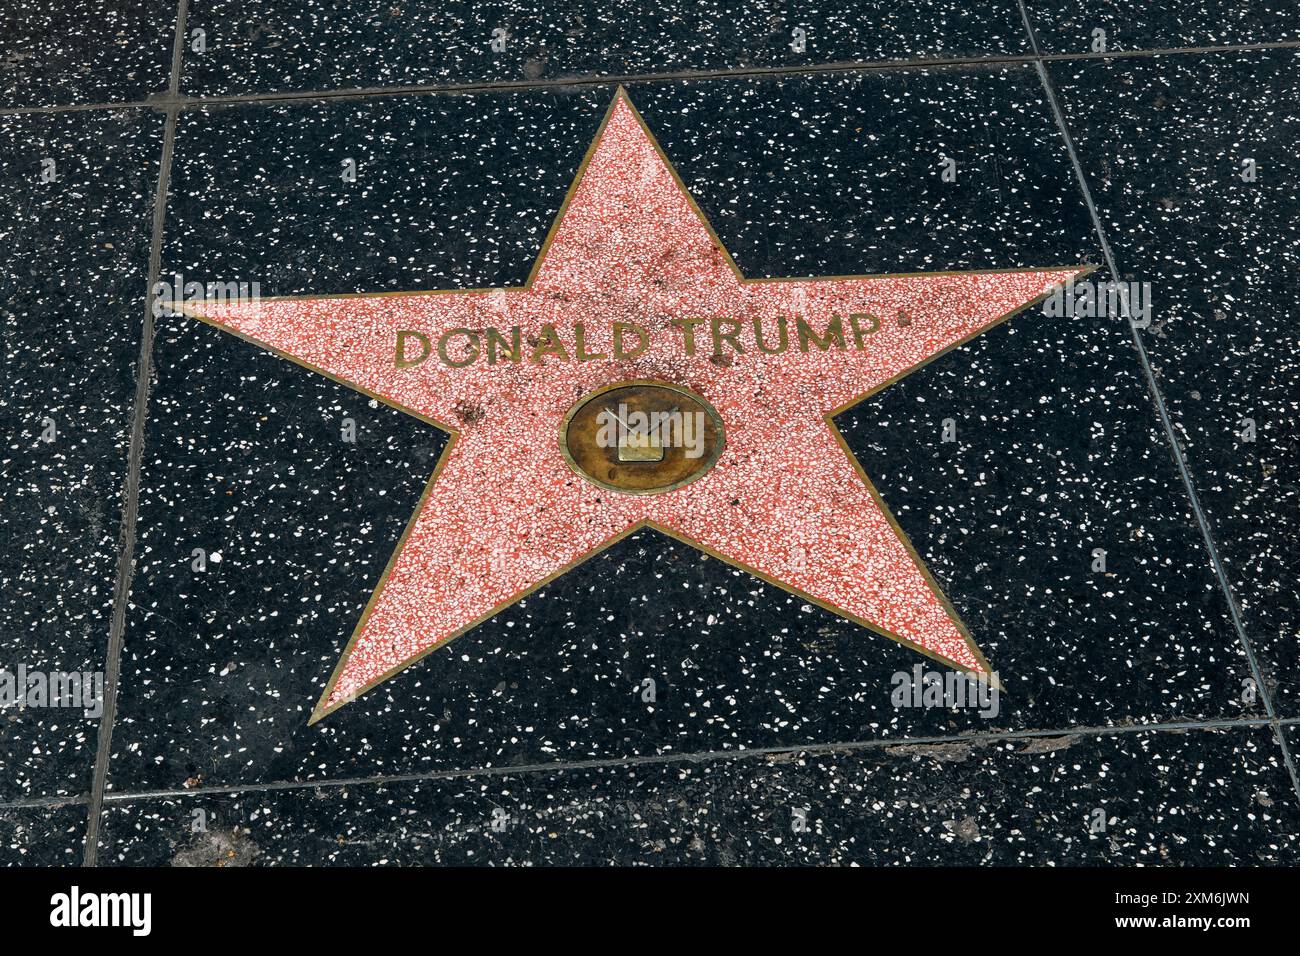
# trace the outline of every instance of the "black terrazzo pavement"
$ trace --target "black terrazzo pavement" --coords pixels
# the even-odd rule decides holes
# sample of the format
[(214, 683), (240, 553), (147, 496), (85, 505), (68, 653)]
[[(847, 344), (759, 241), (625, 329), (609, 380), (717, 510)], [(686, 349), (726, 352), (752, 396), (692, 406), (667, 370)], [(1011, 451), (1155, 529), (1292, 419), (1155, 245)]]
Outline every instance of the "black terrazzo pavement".
[(1084, 54), (1128, 52), (1220, 46), (1267, 45), (1300, 40), (1300, 25), (1294, 0), (1266, 0), (1244, 4), (1229, 0), (1157, 0), (1133, 4), (1122, 0), (1024, 0), (1042, 53), (1049, 54)]
[(694, 764), (637, 765), (457, 779), (144, 799), (110, 806), (105, 833), (116, 853), (104, 863), (168, 865), (271, 865), (554, 864), (735, 865), (760, 860), (770, 864), (953, 865), (1225, 865), (1296, 864), (1299, 815), (1291, 782), (1269, 729), (1152, 733), (902, 746), (840, 754), (796, 753)]
[[(1293, 184), (1300, 167), (1294, 148), (1300, 133), (1300, 54), (1292, 49), (1246, 54), (1223, 53), (1182, 57), (1158, 69), (1165, 60), (1052, 65), (1052, 73), (1076, 133), (1076, 143), (1122, 273), (1151, 281), (1160, 305), (1158, 321), (1142, 335), (1182, 441), (1195, 461), (1197, 486), (1272, 694), (1289, 713), (1300, 695), (1300, 617), (1294, 594), (1300, 569), (1300, 388), (1300, 326), (1295, 308), (1300, 294), (1300, 198)], [(1243, 160), (1254, 160), (1255, 180), (1242, 181)], [(1243, 440), (1246, 418), (1254, 421), (1256, 439)], [(1221, 94), (1226, 83), (1238, 92), (1229, 104)]]
[(187, 51), (180, 90), (194, 96), (237, 95), (269, 91), (340, 90), (419, 84), (452, 85), (531, 82), (576, 77), (633, 76), (694, 71), (802, 69), (821, 64), (1014, 55), (1029, 52), (1018, 7), (1010, 0), (993, 0), (975, 5), (956, 0), (925, 0), (905, 5), (878, 5), (865, 17), (862, 4), (846, 0), (828, 0), (801, 7), (761, 0), (719, 0), (649, 4), (625, 0), (596, 5), (578, 2), (431, 2), (427, 0), (345, 0), (339, 3), (297, 5), (268, 0), (196, 0), (190, 4), (187, 28), (204, 30), (204, 53)]
[[(182, 62), (170, 64), (176, 10), (120, 16), (111, 54), (70, 27), (56, 44), (35, 12), (6, 17), (0, 59), (0, 233), (8, 253), (0, 284), (5, 339), (1, 668), (100, 670), (118, 653), (117, 705), (104, 725), (70, 710), (7, 709), (0, 716), (0, 852), (13, 865), (81, 862), (88, 814), (99, 813), (90, 855), (101, 865), (473, 863), (1296, 864), (1295, 732), (1299, 628), (1292, 600), (1296, 577), (1296, 51), (1289, 49), (1050, 59), (1044, 80), (1030, 54), (1088, 54), (1092, 26), (1106, 28), (1111, 51), (1295, 40), (1293, 17), (1186, 3), (1121, 13), (1111, 3), (1026, 5), (994, 3), (820, 8), (638, 7), (231, 3), (195, 0), (184, 9)], [(306, 721), (445, 443), (441, 432), (189, 318), (156, 319), (133, 535), (120, 535), (152, 239), (162, 276), (259, 282), (263, 296), (521, 284), (615, 89), (606, 77), (627, 77), (628, 92), (741, 269), (752, 277), (1105, 264), (1089, 195), (1121, 276), (1153, 282), (1156, 322), (1141, 334), (1211, 536), (1204, 536), (1126, 321), (1023, 313), (840, 416), (844, 437), (1006, 684), (996, 713), (892, 706), (891, 677), (922, 658), (653, 531), (632, 536), (312, 727)], [(151, 233), (158, 173), (166, 155), (164, 232)], [(41, 109), (153, 98), (159, 108)], [(129, 599), (114, 593), (122, 558), (133, 561)], [(378, 87), (388, 94), (324, 99), (305, 94)], [(807, 50), (790, 50), (790, 29), (809, 19)], [(958, 160), (956, 183), (939, 177), (940, 155)], [(415, 84), (479, 87), (455, 93), (408, 91)], [(496, 23), (511, 33), (503, 52), (487, 46)], [(340, 181), (342, 158), (358, 160), (358, 183)], [(53, 156), (61, 178), (42, 183), (41, 159)], [(1254, 443), (1236, 435), (1242, 416), (1256, 419)], [(357, 443), (339, 440), (344, 417), (358, 423)], [(957, 421), (959, 441), (939, 440), (944, 418)], [(1256, 159), (1257, 180), (1240, 180), (1241, 158)], [(39, 440), (44, 417), (59, 424), (54, 443)], [(638, 695), (646, 676), (660, 688), (652, 705)], [(1094, 547), (1107, 549), (1106, 572), (1090, 569)], [(109, 645), (115, 599), (125, 622)]]
[(39, 3), (7, 3), (0, 15), (0, 109), (136, 101), (166, 92), (175, 30), (175, 3), (164, 0), (43, 0)]
[[(103, 672), (119, 548), (123, 488), (148, 267), (150, 213), (156, 186), (163, 120), (143, 109), (104, 111), (0, 116), (0, 234), (6, 254), (0, 282), (0, 320), (3, 324), (5, 375), (0, 411), (6, 432), (0, 458), (0, 535), (5, 553), (0, 568), (0, 666), (6, 670)], [(99, 720), (76, 708), (32, 708), (20, 712), (16, 707), (0, 711), (0, 802), (83, 794), (94, 760)], [(42, 168), (52, 168), (53, 182), (41, 182)]]
[(10, 806), (0, 809), (0, 849), (8, 866), (80, 866), (83, 860), (86, 825), (86, 807), (83, 802), (58, 805), (26, 806)]

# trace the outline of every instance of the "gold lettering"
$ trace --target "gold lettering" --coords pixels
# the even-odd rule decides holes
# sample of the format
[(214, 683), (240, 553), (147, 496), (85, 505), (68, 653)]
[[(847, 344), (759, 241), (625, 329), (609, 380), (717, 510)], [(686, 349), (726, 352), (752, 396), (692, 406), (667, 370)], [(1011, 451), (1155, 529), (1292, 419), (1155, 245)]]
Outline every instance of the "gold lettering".
[[(712, 317), (711, 322), (711, 329), (713, 345), (713, 355), (722, 356), (722, 342), (727, 342), (737, 354), (743, 354), (744, 350), (738, 339), (741, 323), (737, 320), (726, 317)], [(730, 332), (723, 332), (721, 326), (725, 323), (732, 327)]]
[(705, 322), (705, 318), (693, 318), (689, 319), (672, 319), (670, 325), (680, 329), (683, 335), (686, 352), (686, 356), (694, 356), (696, 350), (695, 345), (695, 327)]
[[(615, 321), (613, 329), (613, 338), (614, 358), (618, 360), (630, 360), (640, 355), (647, 349), (649, 336), (647, 330), (637, 324), (619, 321)], [(623, 334), (626, 330), (636, 334), (639, 343), (630, 352), (623, 350)]]
[(575, 323), (574, 329), (575, 339), (575, 351), (577, 359), (580, 363), (600, 359), (608, 358), (607, 353), (587, 353), (585, 350), (585, 331), (583, 323)]
[(828, 325), (824, 336), (819, 337), (803, 319), (795, 316), (799, 340), (800, 351), (807, 352), (810, 340), (820, 351), (828, 350), (833, 343), (838, 349), (843, 350), (845, 346), (841, 317), (834, 313), (832, 319)]
[(504, 358), (517, 364), (521, 358), (521, 329), (517, 325), (510, 328), (511, 338), (506, 349), (507, 339), (496, 329), (490, 327), (486, 329), (486, 350), (489, 364), (495, 364), (498, 360), (498, 349), (501, 348)]
[(571, 358), (560, 340), (553, 325), (549, 323), (543, 325), (536, 344), (529, 359), (531, 364), (544, 364), (542, 360), (544, 355), (554, 355), (562, 362), (568, 363)]
[(779, 338), (779, 345), (773, 348), (764, 343), (762, 328), (762, 320), (756, 316), (753, 320), (755, 336), (759, 350), (765, 354), (778, 354), (785, 351), (788, 346), (788, 339), (787, 320), (783, 315), (777, 318)]
[[(396, 334), (395, 364), (397, 368), (406, 368), (422, 363), (427, 359), (431, 351), (431, 344), (426, 336), (418, 332), (406, 330), (398, 330)], [(406, 344), (409, 339), (416, 339), (424, 351), (416, 358), (407, 358)]]
[[(861, 350), (863, 346), (863, 340), (866, 335), (872, 334), (879, 330), (881, 324), (879, 319), (873, 315), (861, 313), (851, 313), (848, 318), (853, 332), (856, 348)], [(860, 327), (860, 319), (866, 319), (872, 324), (865, 330)]]
[[(477, 333), (465, 328), (456, 328), (447, 331), (439, 338), (437, 347), (439, 356), (443, 363), (449, 366), (458, 368), (465, 367), (473, 363), (479, 357), (479, 339)], [(468, 357), (460, 361), (455, 361), (449, 356), (447, 348), (450, 339), (457, 335), (463, 335), (467, 337), (466, 347), (468, 351)]]

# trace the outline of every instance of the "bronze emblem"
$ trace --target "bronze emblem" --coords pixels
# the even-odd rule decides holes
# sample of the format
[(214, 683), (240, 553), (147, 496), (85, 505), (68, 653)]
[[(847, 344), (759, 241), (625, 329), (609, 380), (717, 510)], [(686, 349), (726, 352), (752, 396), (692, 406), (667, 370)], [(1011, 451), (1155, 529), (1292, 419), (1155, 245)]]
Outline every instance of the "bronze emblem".
[(569, 466), (582, 477), (600, 487), (629, 494), (654, 494), (673, 490), (698, 479), (712, 468), (724, 448), (723, 424), (716, 410), (703, 398), (680, 386), (648, 381), (635, 381), (609, 386), (584, 396), (567, 413), (560, 426), (560, 448)]

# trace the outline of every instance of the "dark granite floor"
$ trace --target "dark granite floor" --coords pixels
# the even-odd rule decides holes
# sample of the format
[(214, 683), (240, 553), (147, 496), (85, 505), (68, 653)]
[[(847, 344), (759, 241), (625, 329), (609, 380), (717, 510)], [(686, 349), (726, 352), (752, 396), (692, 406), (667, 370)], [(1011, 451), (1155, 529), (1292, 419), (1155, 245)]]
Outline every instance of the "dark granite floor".
[[(11, 864), (1242, 864), (1300, 863), (1300, 805), (1293, 752), (1300, 743), (1300, 457), (1299, 6), (1170, 0), (1134, 12), (1108, 0), (834, 2), (803, 11), (772, 3), (471, 3), (58, 0), (5, 13), (0, 21), (0, 314), (4, 331), (0, 471), (0, 670), (99, 675), (103, 708), (6, 707), (0, 714), (0, 859)], [(1098, 264), (1093, 279), (1150, 282), (1154, 307), (1148, 328), (1116, 315), (1053, 317), (1032, 309), (935, 361), (839, 417), (836, 424), (1003, 681), (998, 711), (893, 705), (890, 682), (922, 657), (653, 530), (638, 532), (316, 724), (307, 721), (447, 440), (442, 431), (193, 319), (153, 312), (148, 290), (161, 276), (259, 282), (264, 297), (521, 285), (618, 85), (622, 83), (745, 276), (785, 277)], [(961, 422), (958, 442), (939, 440), (946, 418)], [(358, 441), (339, 441), (342, 419), (356, 422)], [(359, 164), (355, 184), (339, 177), (345, 157)]]

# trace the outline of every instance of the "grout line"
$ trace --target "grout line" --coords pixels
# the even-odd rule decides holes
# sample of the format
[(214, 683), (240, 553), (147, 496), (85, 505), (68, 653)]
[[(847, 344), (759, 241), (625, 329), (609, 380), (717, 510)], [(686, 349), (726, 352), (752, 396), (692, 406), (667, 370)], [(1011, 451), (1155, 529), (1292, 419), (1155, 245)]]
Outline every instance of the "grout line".
[[(1185, 454), (1179, 440), (1139, 330), (1130, 320), (1130, 334), (1152, 399), (1186, 492), (1217, 582), (1228, 607), (1231, 621), (1241, 644), (1279, 746), (1298, 801), (1300, 801), (1300, 778), (1265, 681), (1263, 673), (1247, 634), (1233, 590), (1220, 556), (1208, 519), (1203, 511)], [(1069, 157), (1076, 180), (1086, 205), (1112, 279), (1118, 282), (1122, 279), (1065, 118), (1043, 58), (1040, 54), (1037, 39), (1024, 0), (1017, 0), (1035, 59), (1035, 65)], [(1125, 296), (1124, 311), (1127, 319), (1127, 300)]]
[(432, 83), (327, 90), (285, 91), (191, 97), (180, 96), (177, 83), (171, 84), (168, 93), (137, 100), (99, 103), (12, 107), (0, 108), (0, 115), (142, 108), (165, 110), (239, 104), (311, 102), (393, 96), (498, 92), (693, 80), (787, 77), (824, 73), (868, 72), (1026, 65), (1049, 61), (1087, 61), (1265, 51), (1279, 49), (1300, 49), (1300, 40), (1245, 44), (1172, 47), (1124, 51), (1039, 54), (1035, 39), (1033, 53), (966, 57), (871, 61), (834, 61), (785, 66), (688, 70), (638, 74), (595, 74), (551, 79)]
[(0, 812), (15, 810), (38, 808), (46, 808), (55, 809), (69, 806), (86, 805), (89, 801), (89, 794), (82, 794), (20, 799), (0, 803)]
[[(99, 727), (97, 749), (89, 798), (83, 866), (96, 866), (99, 840), (100, 820), (105, 792), (115, 718), (126, 612), (132, 584), (145, 425), (152, 374), (152, 351), (154, 334), (153, 289), (161, 269), (162, 241), (171, 166), (179, 108), (172, 106), (167, 109), (153, 212), (147, 288), (126, 476), (117, 575), (105, 668), (104, 705)], [(169, 88), (173, 96), (178, 88), (188, 0), (179, 0), (174, 38)]]
[(1010, 731), (975, 734), (870, 739), (857, 741), (779, 745), (741, 749), (604, 758), (463, 769), (313, 780), (292, 780), (263, 783), (222, 785), (178, 790), (137, 791), (105, 794), (105, 802), (114, 804), (153, 799), (169, 799), (289, 790), (391, 785), (395, 783), (430, 782), (481, 777), (508, 777), (528, 774), (570, 772), (591, 769), (648, 766), (681, 763), (696, 764), (716, 761), (752, 759), (791, 754), (857, 753), (898, 748), (952, 744), (982, 744), (1074, 736), (1103, 737), (1147, 733), (1250, 729), (1273, 726), (1269, 718), (1224, 719), (1039, 730)]
[[(719, 760), (740, 760), (789, 754), (853, 753), (945, 744), (986, 744), (1071, 736), (1111, 737), (1147, 733), (1179, 733), (1191, 731), (1219, 731), (1300, 725), (1300, 717), (1275, 720), (1268, 718), (1229, 718), (1136, 724), (874, 739), (842, 742), (793, 744), (739, 749), (552, 762), (397, 774), (377, 774), (366, 777), (279, 781), (244, 785), (222, 785), (176, 790), (149, 790), (103, 793), (103, 804), (120, 804), (149, 800), (342, 787), (489, 777), (519, 776), (537, 773), (558, 773), (610, 767), (659, 765), (673, 763), (703, 763)], [(39, 798), (0, 803), (0, 812), (26, 808), (80, 805), (90, 802), (88, 794)]]

